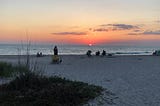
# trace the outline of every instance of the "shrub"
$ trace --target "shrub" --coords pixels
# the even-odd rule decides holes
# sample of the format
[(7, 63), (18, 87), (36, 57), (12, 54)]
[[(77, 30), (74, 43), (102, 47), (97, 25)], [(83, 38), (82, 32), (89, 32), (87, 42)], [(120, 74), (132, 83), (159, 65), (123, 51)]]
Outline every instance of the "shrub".
[(15, 77), (16, 78), (9, 83), (0, 86), (0, 105), (4, 106), (8, 106), (12, 105), (17, 106), (38, 106), (36, 105), (42, 106), (46, 105), (51, 106), (74, 106), (81, 105), (87, 102), (88, 100), (93, 99), (99, 95), (100, 95), (102, 90), (103, 90), (101, 87), (93, 85), (89, 85), (89, 84), (77, 81), (73, 81), (63, 78), (57, 77), (59, 76), (48, 77), (44, 76), (28, 70), (28, 71), (21, 73)]

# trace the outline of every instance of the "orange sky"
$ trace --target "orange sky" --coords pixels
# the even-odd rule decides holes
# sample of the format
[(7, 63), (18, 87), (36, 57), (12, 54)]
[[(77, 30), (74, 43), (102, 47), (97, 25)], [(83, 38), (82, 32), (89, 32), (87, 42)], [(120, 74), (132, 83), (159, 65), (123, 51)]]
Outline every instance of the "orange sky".
[(68, 1), (64, 0), (54, 1), (47, 0), (45, 1), (41, 0), (38, 2), (30, 0), (24, 1), (18, 0), (12, 1), (14, 0), (1, 0), (0, 3), (1, 8), (0, 11), (1, 16), (0, 23), (0, 42), (16, 42), (25, 41), (28, 37), (30, 41), (37, 42), (49, 42), (65, 44), (96, 44), (117, 42), (140, 41), (149, 41), (160, 40), (160, 25), (159, 12), (160, 8), (158, 5), (160, 1), (156, 0), (137, 0), (130, 2), (126, 0), (116, 0), (112, 1), (102, 0), (92, 0), (94, 1), (86, 0), (77, 1), (71, 0)]

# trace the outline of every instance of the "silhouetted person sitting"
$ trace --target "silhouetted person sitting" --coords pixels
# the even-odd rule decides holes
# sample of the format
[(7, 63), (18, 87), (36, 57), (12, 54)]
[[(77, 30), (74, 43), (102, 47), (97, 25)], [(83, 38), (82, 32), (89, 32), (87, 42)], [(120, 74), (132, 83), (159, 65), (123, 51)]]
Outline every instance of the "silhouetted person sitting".
[(42, 54), (42, 52), (39, 53), (40, 57), (44, 56)]
[(103, 49), (102, 56), (105, 56), (106, 55), (106, 51), (104, 50)]
[(88, 50), (86, 54), (89, 58), (90, 57), (92, 52), (91, 50)]
[(156, 50), (155, 52), (154, 50), (153, 55), (157, 55), (158, 54)]
[(58, 49), (56, 45), (54, 48), (54, 55), (58, 55)]
[(100, 55), (100, 51), (97, 51), (96, 54), (96, 56), (99, 56)]
[(42, 52), (37, 52), (37, 56), (36, 54), (37, 57), (42, 57), (42, 55), (43, 57)]
[(40, 57), (40, 55), (38, 51), (36, 56), (39, 57)]

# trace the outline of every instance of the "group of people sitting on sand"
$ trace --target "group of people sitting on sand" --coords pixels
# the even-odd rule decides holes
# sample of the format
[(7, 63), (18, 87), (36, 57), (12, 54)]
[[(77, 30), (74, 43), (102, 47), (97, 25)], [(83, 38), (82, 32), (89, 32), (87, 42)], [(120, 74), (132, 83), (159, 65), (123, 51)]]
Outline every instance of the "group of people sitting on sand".
[[(104, 50), (103, 49), (102, 53), (99, 52), (101, 51), (99, 51), (95, 52), (96, 57), (97, 56), (100, 56), (100, 53), (101, 55), (102, 56), (106, 56), (106, 51)], [(90, 50), (88, 50), (86, 54), (88, 57), (92, 56), (92, 53), (91, 55), (92, 51)]]
[[(53, 50), (54, 52), (54, 54), (52, 58), (52, 63), (61, 63), (62, 61), (63, 60), (59, 57), (58, 53), (58, 49), (56, 45)], [(101, 54), (99, 50), (96, 52), (95, 53), (96, 56), (101, 56), (99, 55), (103, 56), (106, 56), (106, 52), (104, 49)], [(86, 54), (88, 57), (92, 56), (92, 51), (90, 50), (88, 50)], [(43, 56), (42, 52), (37, 52), (37, 57), (42, 57)], [(108, 56), (112, 56), (112, 54), (108, 54)]]

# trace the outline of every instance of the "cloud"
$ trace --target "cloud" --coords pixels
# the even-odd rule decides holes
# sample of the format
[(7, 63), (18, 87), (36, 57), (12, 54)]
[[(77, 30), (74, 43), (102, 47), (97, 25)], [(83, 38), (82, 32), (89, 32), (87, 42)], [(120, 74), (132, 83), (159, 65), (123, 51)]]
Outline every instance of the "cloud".
[(160, 23), (160, 20), (157, 20), (154, 22), (159, 23)]
[(142, 30), (134, 30), (134, 32), (140, 32)]
[(116, 28), (126, 30), (138, 28), (138, 26), (131, 25), (123, 24), (110, 24), (110, 26), (112, 26)]
[(156, 30), (158, 31), (146, 31), (142, 33), (145, 35), (160, 35), (160, 30)]
[(58, 32), (56, 33), (52, 33), (50, 34), (57, 35), (86, 35), (88, 33), (84, 32)]
[(135, 25), (123, 24), (103, 24), (98, 26), (102, 27), (98, 29), (100, 30), (96, 30), (99, 31), (112, 31), (125, 30), (133, 30), (133, 29), (138, 32), (139, 27)]
[(137, 33), (133, 32), (127, 34), (129, 35), (160, 35), (160, 30), (156, 30), (158, 31), (146, 31), (139, 33)]
[(140, 33), (136, 33), (133, 32), (129, 33), (127, 34), (129, 35), (140, 35)]
[(98, 28), (93, 30), (95, 32), (107, 32), (108, 30), (109, 29), (102, 28)]
[(137, 30), (133, 30), (133, 32), (127, 34), (130, 35), (138, 35), (142, 34), (142, 30), (136, 29)]

